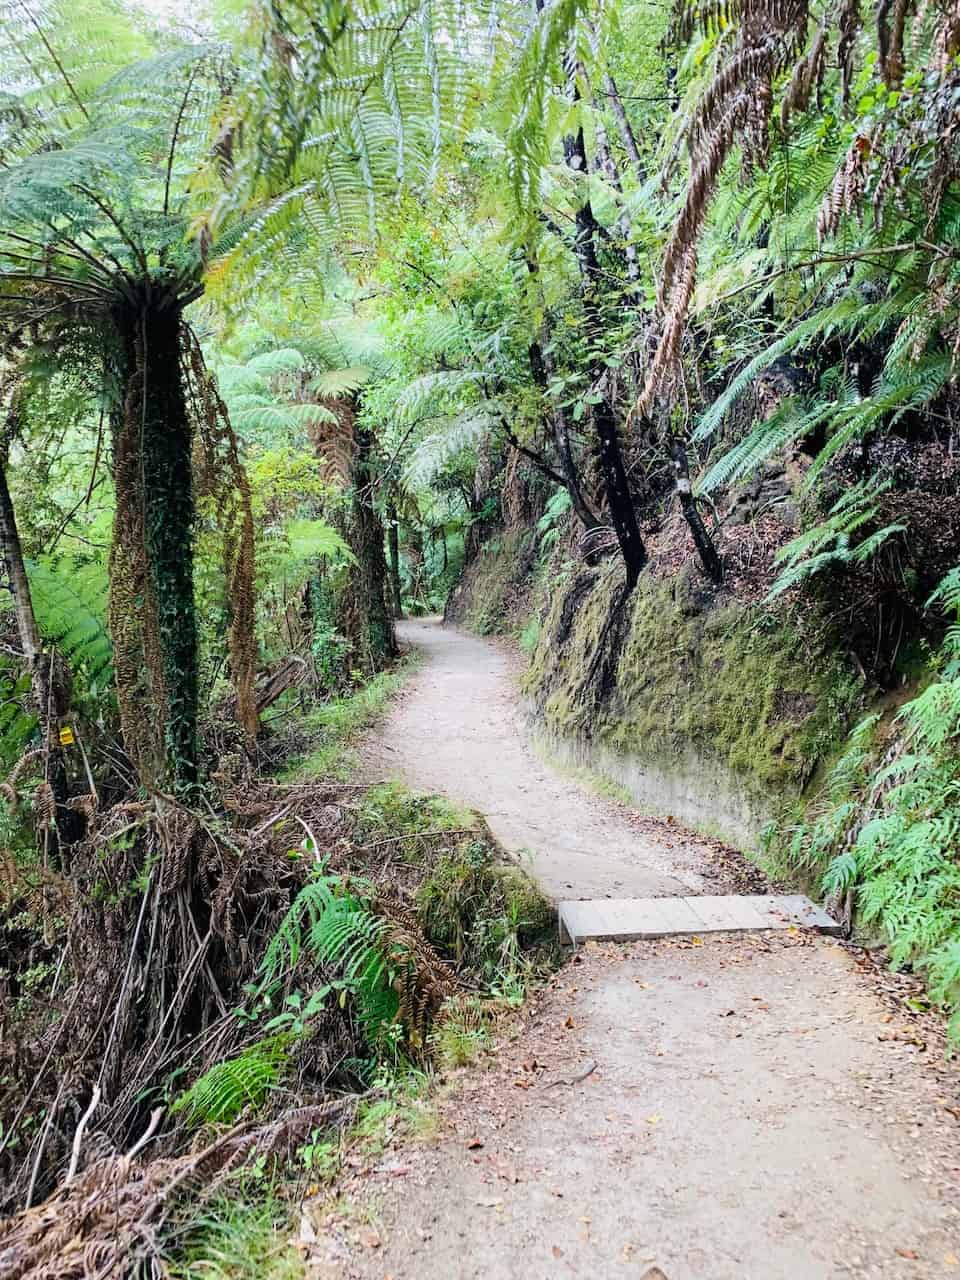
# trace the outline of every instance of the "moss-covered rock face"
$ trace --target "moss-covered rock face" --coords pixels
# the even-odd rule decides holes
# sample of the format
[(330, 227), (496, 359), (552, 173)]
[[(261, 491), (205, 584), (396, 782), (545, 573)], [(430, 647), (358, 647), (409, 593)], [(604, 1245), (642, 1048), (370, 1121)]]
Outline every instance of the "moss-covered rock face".
[(505, 531), (485, 545), (477, 556), (466, 569), (461, 580), (451, 593), (445, 611), (445, 621), (463, 626), (480, 635), (504, 634), (521, 628), (529, 611), (529, 597), (532, 587), (532, 572), (536, 557), (536, 540), (534, 532), (528, 529), (514, 529)]
[[(741, 604), (709, 589), (691, 565), (670, 581), (643, 579), (633, 595), (613, 687), (604, 698), (587, 680), (621, 575), (618, 564), (609, 563), (595, 570), (583, 570), (556, 592), (525, 681), (536, 727), (554, 743), (575, 742), (578, 763), (589, 763), (592, 749), (597, 767), (626, 784), (636, 800), (656, 804), (658, 796), (678, 816), (744, 843), (756, 838), (763, 823), (792, 802), (842, 736), (862, 700), (863, 681), (840, 656), (810, 650), (786, 614)], [(704, 804), (717, 810), (712, 822)]]

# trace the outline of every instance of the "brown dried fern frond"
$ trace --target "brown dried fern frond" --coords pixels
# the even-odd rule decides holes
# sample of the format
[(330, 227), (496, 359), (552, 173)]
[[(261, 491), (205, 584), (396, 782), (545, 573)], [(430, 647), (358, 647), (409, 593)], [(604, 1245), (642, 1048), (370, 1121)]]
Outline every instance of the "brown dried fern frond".
[(828, 192), (825, 196), (817, 215), (817, 234), (819, 243), (835, 233), (844, 215), (853, 212), (859, 205), (866, 189), (869, 159), (874, 149), (876, 135), (865, 131), (857, 135), (852, 142)]
[[(689, 266), (696, 263), (695, 250), (721, 173), (735, 146), (740, 146), (745, 171), (766, 162), (774, 80), (797, 60), (806, 37), (809, 13), (808, 0), (744, 0), (737, 10), (738, 22), (735, 40), (694, 110), (686, 136), (693, 163), (683, 206), (665, 251), (658, 288), (658, 301), (664, 320), (660, 341), (632, 416), (647, 413), (667, 371), (673, 366), (694, 285)], [(812, 82), (816, 62), (809, 68)]]
[(388, 926), (384, 941), (394, 963), (393, 987), (398, 997), (398, 1016), (405, 1029), (410, 1047), (421, 1057), (428, 1051), (430, 1029), (448, 998), (465, 991), (465, 985), (452, 968), (425, 938), (420, 924), (413, 913), (397, 899), (381, 895), (373, 899), (371, 904), (374, 914), (386, 921)]
[(806, 110), (814, 90), (818, 88), (822, 81), (826, 59), (827, 35), (827, 25), (824, 21), (818, 28), (809, 50), (795, 65), (788, 88), (782, 100), (780, 118), (781, 128), (786, 131), (792, 113)]
[(259, 723), (255, 688), (257, 657), (255, 629), (255, 533), (249, 480), (239, 455), (239, 445), (214, 376), (206, 367), (200, 344), (190, 328), (185, 329), (184, 371), (195, 432), (195, 478), (198, 493), (213, 499), (222, 545), (222, 561), (229, 612), (228, 649), (230, 672), (236, 700), (237, 719), (243, 731), (248, 753), (253, 751)]
[(322, 461), (322, 474), (325, 481), (338, 489), (345, 490), (350, 486), (353, 476), (353, 464), (357, 446), (355, 421), (356, 417), (356, 407), (352, 398), (340, 399), (326, 398), (320, 402), (333, 415), (335, 422), (325, 418), (313, 423), (307, 430), (317, 456)]
[(25, 752), (15, 764), (0, 787), (0, 793), (12, 809), (17, 809), (18, 799), (16, 788), (21, 777), (33, 766), (40, 763), (43, 759), (44, 753), (41, 748), (34, 748)]
[(877, 35), (880, 70), (887, 87), (891, 89), (897, 88), (902, 80), (904, 72), (904, 61), (903, 52), (905, 25), (911, 0), (879, 0), (877, 8)]

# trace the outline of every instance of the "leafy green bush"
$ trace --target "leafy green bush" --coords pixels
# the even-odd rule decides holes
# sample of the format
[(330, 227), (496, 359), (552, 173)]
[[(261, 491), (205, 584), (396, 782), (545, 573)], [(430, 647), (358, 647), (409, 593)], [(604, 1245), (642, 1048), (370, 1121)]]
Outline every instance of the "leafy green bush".
[(818, 819), (797, 829), (791, 848), (794, 861), (812, 867), (830, 858), (822, 883), (828, 894), (855, 890), (861, 920), (879, 927), (889, 940), (893, 966), (915, 965), (926, 973), (932, 1000), (953, 1011), (949, 1033), (960, 1041), (960, 864), (956, 858), (960, 829), (960, 570), (952, 571), (933, 597), (949, 608), (957, 620), (948, 631), (936, 663), (935, 679), (900, 710), (893, 721), (894, 741), (883, 741), (879, 717), (871, 716), (856, 729), (828, 778), (826, 800)]

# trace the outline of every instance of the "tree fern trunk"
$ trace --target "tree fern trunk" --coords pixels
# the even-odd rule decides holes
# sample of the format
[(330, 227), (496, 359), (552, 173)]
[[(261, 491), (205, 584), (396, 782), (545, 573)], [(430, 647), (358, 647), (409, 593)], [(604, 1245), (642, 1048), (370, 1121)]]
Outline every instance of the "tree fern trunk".
[(373, 473), (369, 432), (356, 427), (349, 512), (342, 524), (342, 532), (357, 562), (350, 566), (336, 603), (336, 626), (350, 644), (345, 660), (347, 668), (371, 672), (382, 669), (397, 653), (396, 639), (388, 599), (389, 586), (383, 523), (373, 503), (372, 492)]
[(179, 308), (149, 302), (123, 313), (125, 398), (115, 426), (114, 471), (117, 507), (111, 565), (111, 625), (117, 651), (118, 698), (126, 748), (147, 785), (168, 787), (176, 791), (188, 790), (197, 779), (198, 654), (193, 582), (193, 538), (195, 511), (192, 478), (192, 430), (187, 410), (181, 367), (181, 320)]

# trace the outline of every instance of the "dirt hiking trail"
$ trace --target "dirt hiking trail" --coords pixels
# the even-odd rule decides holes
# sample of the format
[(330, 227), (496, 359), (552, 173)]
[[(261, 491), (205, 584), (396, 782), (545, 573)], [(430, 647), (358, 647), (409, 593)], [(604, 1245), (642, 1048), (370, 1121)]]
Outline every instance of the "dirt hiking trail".
[(398, 628), (401, 640), (419, 651), (425, 659), (376, 737), (373, 749), (384, 772), (401, 777), (416, 789), (441, 793), (482, 813), (501, 844), (518, 857), (552, 898), (672, 896), (703, 892), (719, 847), (716, 842), (694, 841), (665, 823), (644, 820), (597, 796), (540, 760), (524, 742), (517, 725), (516, 663), (503, 648), (430, 620), (403, 621)]
[[(356, 1168), (338, 1208), (317, 1206), (310, 1232), (311, 1275), (376, 1280), (548, 1280), (571, 1277), (620, 1280), (827, 1280), (834, 1277), (960, 1277), (958, 1072), (943, 1056), (933, 1020), (904, 1003), (904, 982), (885, 975), (863, 951), (799, 932), (650, 942), (623, 946), (589, 944), (522, 1010), (481, 1064), (457, 1073), (441, 1096), (439, 1139), (388, 1147), (373, 1167)], [(533, 872), (554, 896), (735, 891), (715, 846), (606, 805), (532, 757), (515, 729), (515, 688), (509, 659), (491, 645), (429, 622), (410, 622), (400, 632), (426, 659), (380, 735), (385, 769), (424, 789), (442, 791), (482, 810), (506, 846), (531, 850)]]

